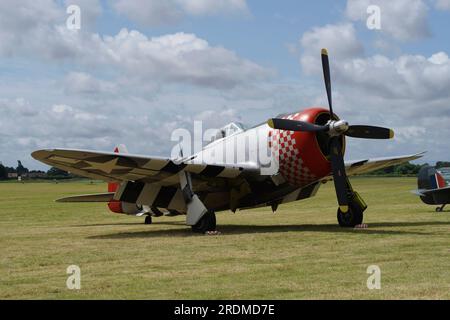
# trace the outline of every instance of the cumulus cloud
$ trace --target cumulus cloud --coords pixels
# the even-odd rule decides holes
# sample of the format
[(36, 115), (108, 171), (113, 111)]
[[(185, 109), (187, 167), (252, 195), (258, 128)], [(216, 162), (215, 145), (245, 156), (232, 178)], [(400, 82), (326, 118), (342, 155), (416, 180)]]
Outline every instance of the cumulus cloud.
[(301, 64), (303, 69), (306, 73), (321, 74), (320, 47), (327, 47), (329, 52), (332, 65), (332, 73), (335, 79), (352, 87), (374, 92), (383, 97), (401, 99), (407, 98), (424, 100), (448, 96), (450, 84), (450, 61), (446, 52), (438, 52), (428, 57), (420, 55), (411, 55), (403, 54), (394, 59), (378, 54), (366, 57), (361, 43), (357, 38), (354, 27), (350, 24), (338, 24), (314, 28), (304, 33), (300, 40), (302, 48)]
[(376, 5), (380, 7), (381, 19), (381, 32), (388, 35), (397, 40), (406, 41), (416, 40), (425, 38), (431, 35), (427, 19), (428, 13), (428, 8), (426, 4), (423, 0), (398, 0), (394, 1), (388, 0), (347, 0), (346, 13), (348, 18), (354, 21), (361, 21), (365, 24), (368, 17), (367, 10), (368, 6), (372, 5)]
[(116, 11), (130, 19), (137, 22), (141, 25), (148, 26), (154, 26), (173, 23), (180, 20), (184, 15), (192, 15), (196, 16), (203, 15), (211, 15), (237, 13), (246, 13), (248, 8), (245, 0), (137, 0), (133, 1), (121, 0), (113, 0), (113, 6)]
[(240, 58), (233, 52), (222, 47), (213, 47), (205, 40), (199, 38), (193, 34), (179, 33), (152, 38), (148, 38), (137, 31), (129, 31), (123, 28), (115, 37), (106, 37), (102, 42), (100, 53), (108, 59), (108, 63), (115, 64), (126, 73), (142, 79), (184, 83), (189, 83), (202, 86), (220, 88), (230, 88), (249, 80), (256, 81), (265, 79), (271, 76), (271, 71), (264, 68), (248, 60)]
[(64, 83), (66, 91), (71, 94), (86, 94), (90, 95), (103, 94), (112, 94), (118, 89), (115, 83), (98, 79), (87, 73), (83, 72), (71, 72), (65, 76)]
[(343, 82), (349, 86), (367, 91), (375, 92), (379, 96), (395, 99), (414, 99), (418, 101), (438, 99), (443, 97), (447, 98), (449, 94), (448, 88), (450, 87), (450, 64), (446, 53), (441, 52), (428, 57), (417, 55), (402, 55), (394, 59), (390, 59), (381, 55), (376, 55), (365, 58), (358, 58), (340, 62), (335, 69), (336, 79)]
[(329, 25), (313, 28), (305, 32), (301, 38), (300, 43), (302, 48), (301, 63), (304, 72), (308, 74), (321, 70), (320, 53), (322, 48), (327, 48), (329, 52), (333, 54), (333, 61), (351, 58), (361, 56), (363, 53), (363, 47), (357, 38), (354, 26), (350, 23), (344, 23), (346, 24)]
[[(21, 2), (22, 10), (12, 10), (13, 5), (9, 1), (1, 2), (0, 9), (0, 56), (18, 56), (39, 58), (54, 62), (70, 62), (86, 68), (109, 68), (137, 81), (179, 83), (224, 89), (231, 88), (244, 82), (263, 80), (271, 76), (271, 71), (249, 60), (240, 57), (234, 52), (220, 46), (212, 46), (205, 40), (198, 37), (194, 34), (178, 33), (149, 38), (140, 31), (123, 29), (114, 36), (102, 36), (84, 29), (77, 31), (67, 29), (65, 23), (66, 13), (52, 1), (42, 0)], [(91, 15), (99, 14), (93, 7)], [(202, 8), (203, 1), (198, 1), (198, 7)], [(80, 5), (85, 5), (83, 1), (79, 1)], [(235, 1), (229, 3), (241, 3)]]

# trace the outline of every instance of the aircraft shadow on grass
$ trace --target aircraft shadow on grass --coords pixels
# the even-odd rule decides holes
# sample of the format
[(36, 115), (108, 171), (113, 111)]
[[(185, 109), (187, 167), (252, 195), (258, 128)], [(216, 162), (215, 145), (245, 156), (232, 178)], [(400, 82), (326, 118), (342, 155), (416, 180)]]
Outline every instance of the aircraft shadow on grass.
[[(119, 222), (117, 223), (104, 223), (90, 224), (72, 225), (72, 227), (95, 227), (114, 226), (125, 226), (138, 225), (142, 225), (142, 222)], [(157, 225), (176, 225), (185, 226), (185, 223), (180, 221), (168, 221), (164, 222), (155, 222), (152, 224)]]
[[(314, 224), (284, 225), (269, 225), (265, 226), (259, 225), (221, 225), (218, 229), (222, 236), (241, 234), (268, 233), (287, 232), (317, 232), (340, 233), (349, 233), (373, 235), (411, 235), (428, 236), (434, 234), (428, 232), (393, 230), (381, 230), (373, 228), (390, 227), (414, 227), (427, 226), (450, 225), (450, 222), (445, 222), (436, 221), (432, 222), (382, 222), (370, 224), (368, 229), (360, 230), (356, 230), (349, 228), (342, 228), (334, 224), (312, 225)], [(145, 238), (171, 236), (176, 236), (183, 237), (194, 236), (191, 232), (189, 228), (185, 227), (181, 229), (150, 230), (131, 232), (122, 232), (100, 235), (90, 236), (89, 239), (111, 239), (134, 238)], [(178, 225), (182, 226), (183, 224), (179, 222), (172, 223), (160, 222), (155, 222), (154, 225)], [(121, 225), (119, 224), (110, 224), (113, 225)]]

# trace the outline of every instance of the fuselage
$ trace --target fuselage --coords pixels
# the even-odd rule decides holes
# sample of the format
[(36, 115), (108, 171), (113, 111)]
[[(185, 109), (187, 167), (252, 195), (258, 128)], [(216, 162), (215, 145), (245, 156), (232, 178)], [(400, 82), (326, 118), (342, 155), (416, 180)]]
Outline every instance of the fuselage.
[[(236, 126), (234, 132), (228, 125), (223, 133), (219, 131), (215, 138), (200, 151), (184, 159), (185, 163), (232, 166), (246, 169), (237, 177), (231, 179), (196, 177), (194, 173), (195, 182), (192, 188), (207, 208), (215, 211), (244, 209), (262, 206), (271, 206), (275, 210), (279, 204), (303, 199), (314, 196), (318, 189), (323, 178), (331, 175), (331, 165), (329, 159), (329, 135), (325, 132), (307, 132), (279, 130), (271, 128), (264, 123), (245, 130)], [(294, 120), (299, 120), (321, 125), (326, 124), (330, 119), (329, 111), (323, 108), (309, 108), (299, 112), (281, 115), (278, 117)], [(112, 212), (134, 214), (141, 211), (145, 203), (131, 203), (120, 201), (111, 201), (108, 205)], [(173, 214), (186, 213), (186, 207), (183, 201), (170, 201), (167, 207), (152, 207), (151, 211), (159, 214), (161, 210), (167, 210)], [(109, 192), (115, 192), (118, 184), (109, 184)], [(174, 194), (181, 194), (181, 190), (176, 191), (176, 187), (172, 187)], [(343, 137), (341, 144), (345, 150), (345, 141)]]

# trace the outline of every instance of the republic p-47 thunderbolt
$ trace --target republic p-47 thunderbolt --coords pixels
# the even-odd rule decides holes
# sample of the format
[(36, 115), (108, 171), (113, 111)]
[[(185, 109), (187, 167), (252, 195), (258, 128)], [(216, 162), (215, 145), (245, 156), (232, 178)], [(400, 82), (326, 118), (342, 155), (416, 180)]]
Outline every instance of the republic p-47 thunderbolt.
[[(366, 139), (388, 139), (393, 137), (393, 131), (386, 128), (363, 125), (352, 125), (333, 114), (328, 53), (323, 48), (321, 56), (329, 109), (314, 107), (295, 113), (280, 115), (250, 129), (245, 129), (237, 123), (232, 123), (219, 130), (217, 136), (199, 152), (178, 159), (128, 154), (119, 149), (114, 152), (102, 152), (82, 150), (52, 149), (34, 151), (31, 156), (44, 163), (86, 177), (110, 182), (108, 193), (76, 196), (60, 199), (64, 202), (107, 202), (111, 211), (139, 216), (146, 215), (146, 223), (150, 224), (154, 216), (186, 214), (186, 224), (192, 227), (193, 231), (202, 233), (216, 230), (215, 211), (236, 210), (265, 206), (271, 206), (274, 211), (281, 204), (314, 196), (322, 183), (330, 180), (334, 181), (338, 204), (337, 216), (340, 227), (353, 227), (362, 223), (363, 213), (367, 206), (357, 192), (352, 188), (348, 176), (367, 172), (419, 158), (422, 154), (344, 162), (345, 136)], [(240, 161), (222, 159), (218, 160), (217, 154), (229, 149), (228, 144), (240, 146)], [(258, 156), (261, 152), (268, 155), (276, 170), (266, 170)], [(247, 143), (255, 138), (261, 141), (267, 140), (267, 144)]]

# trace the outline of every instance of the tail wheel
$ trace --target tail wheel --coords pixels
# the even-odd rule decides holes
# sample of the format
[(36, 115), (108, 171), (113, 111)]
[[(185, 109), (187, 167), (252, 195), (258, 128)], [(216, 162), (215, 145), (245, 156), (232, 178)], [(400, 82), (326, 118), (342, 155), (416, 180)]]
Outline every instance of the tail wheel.
[(148, 214), (145, 218), (145, 219), (144, 223), (147, 224), (152, 224), (152, 217), (149, 215)]
[(352, 203), (349, 206), (348, 212), (344, 213), (339, 209), (338, 208), (337, 214), (337, 218), (340, 226), (343, 227), (354, 227), (357, 225), (361, 224), (363, 220), (363, 211), (365, 211), (356, 204)]
[(200, 233), (204, 233), (210, 231), (215, 231), (216, 229), (216, 219), (215, 212), (211, 210), (208, 211), (208, 212), (204, 214), (200, 220), (194, 225), (192, 227), (193, 232)]

